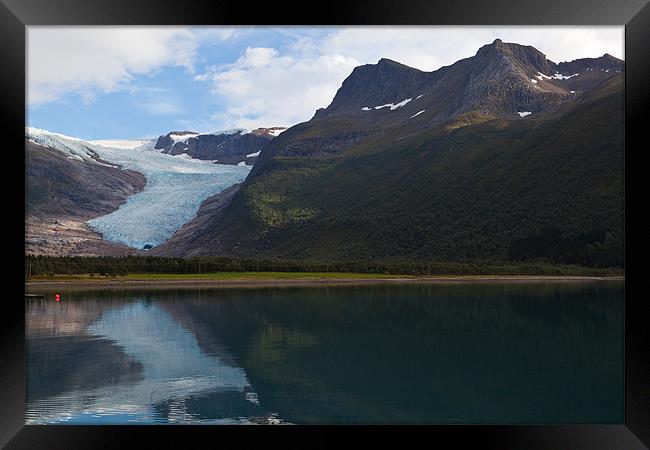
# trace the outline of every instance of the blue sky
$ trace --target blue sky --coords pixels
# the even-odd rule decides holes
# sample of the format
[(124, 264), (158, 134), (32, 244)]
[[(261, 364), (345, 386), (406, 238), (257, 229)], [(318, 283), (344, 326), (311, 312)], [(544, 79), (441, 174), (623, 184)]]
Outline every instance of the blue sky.
[(310, 119), (317, 108), (326, 107), (343, 81), (354, 67), (386, 57), (423, 70), (434, 70), (475, 54), (479, 47), (500, 38), (504, 41), (532, 45), (556, 62), (585, 57), (596, 57), (608, 53), (624, 59), (623, 27), (261, 27), (27, 27), (27, 125), (86, 139), (155, 137), (173, 130), (214, 131), (238, 127), (289, 126)]

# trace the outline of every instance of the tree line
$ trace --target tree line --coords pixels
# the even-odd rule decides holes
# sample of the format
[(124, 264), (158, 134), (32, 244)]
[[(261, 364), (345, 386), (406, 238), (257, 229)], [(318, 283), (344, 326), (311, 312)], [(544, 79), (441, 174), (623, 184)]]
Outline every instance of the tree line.
[(574, 265), (559, 265), (546, 261), (520, 263), (514, 262), (510, 263), (477, 261), (473, 262), (435, 262), (389, 263), (362, 261), (333, 262), (222, 257), (173, 258), (169, 257), (137, 256), (114, 257), (110, 256), (88, 257), (80, 256), (62, 257), (26, 255), (25, 260), (25, 277), (82, 274), (102, 276), (125, 276), (129, 274), (199, 274), (219, 272), (333, 272), (375, 274), (424, 275), (603, 275), (615, 273), (623, 273), (622, 269), (605, 269), (591, 268)]

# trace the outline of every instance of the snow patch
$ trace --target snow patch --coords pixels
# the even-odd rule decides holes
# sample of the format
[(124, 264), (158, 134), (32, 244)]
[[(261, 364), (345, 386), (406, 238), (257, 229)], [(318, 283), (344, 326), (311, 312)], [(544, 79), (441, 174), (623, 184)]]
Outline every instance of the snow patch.
[(576, 92), (575, 90), (571, 90), (570, 93), (572, 93), (572, 94)]
[[(408, 98), (406, 99), (401, 101), (401, 102), (393, 104), (394, 103), (390, 103), (382, 105), (374, 106), (374, 109), (378, 110), (387, 107), (391, 109), (389, 110), (394, 110), (403, 106), (409, 103), (412, 99), (413, 98)], [(362, 107), (362, 110), (367, 111), (371, 110), (371, 108), (367, 107)]]
[(571, 75), (564, 75), (557, 72), (554, 73), (554, 75), (550, 76), (544, 74), (538, 71), (538, 75), (534, 76), (539, 80), (546, 79), (548, 80), (553, 79), (563, 80), (564, 79), (568, 79), (579, 75), (579, 73), (578, 73)]
[(530, 81), (535, 84), (539, 83), (538, 82), (537, 80), (533, 79), (530, 80)]
[(246, 166), (246, 162), (244, 161), (242, 161), (238, 163), (237, 166)]
[(188, 139), (191, 138), (195, 137), (199, 135), (199, 133), (193, 133), (179, 134), (171, 133), (169, 136), (175, 144), (180, 142), (183, 143), (187, 143)]
[(422, 110), (418, 112), (410, 117), (411, 118), (417, 117), (419, 115), (426, 111), (427, 110)]
[(561, 79), (559, 80), (569, 79), (571, 78), (579, 75), (579, 73), (576, 73), (572, 75), (566, 75), (560, 74), (556, 72), (553, 76), (552, 78), (555, 79)]
[(249, 158), (256, 157), (260, 155), (261, 150), (259, 151), (257, 151), (257, 152), (246, 155), (248, 159)]
[(390, 110), (394, 110), (403, 106), (404, 106), (409, 103), (412, 99), (413, 98), (408, 98), (396, 104), (390, 106)]
[(279, 128), (277, 129), (269, 130), (269, 133), (275, 137), (279, 136), (279, 135), (285, 131), (286, 131), (286, 128)]
[(533, 113), (531, 112), (517, 112), (520, 116), (521, 117), (525, 117)]
[(417, 95), (416, 100), (422, 97), (424, 94), (422, 94), (418, 96)]

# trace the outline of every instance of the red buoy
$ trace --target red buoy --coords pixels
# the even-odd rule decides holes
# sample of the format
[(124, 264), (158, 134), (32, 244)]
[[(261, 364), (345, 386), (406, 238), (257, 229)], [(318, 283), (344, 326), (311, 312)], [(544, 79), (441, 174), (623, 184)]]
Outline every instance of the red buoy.
[(55, 294), (55, 299), (58, 303), (60, 300), (60, 296), (59, 294)]

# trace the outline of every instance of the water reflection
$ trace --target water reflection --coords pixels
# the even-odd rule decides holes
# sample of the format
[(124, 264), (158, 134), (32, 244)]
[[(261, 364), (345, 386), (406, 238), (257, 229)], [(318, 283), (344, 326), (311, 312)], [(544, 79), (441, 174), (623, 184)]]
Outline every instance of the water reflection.
[(27, 310), (28, 392), (27, 423), (561, 423), (621, 423), (623, 419), (623, 283), (590, 283), (584, 284), (415, 286), (379, 286), (324, 288), (82, 292), (67, 294), (63, 303), (29, 302)]
[[(116, 308), (104, 309), (100, 303), (94, 303), (95, 308), (87, 308), (83, 300), (66, 302), (63, 310), (53, 311), (58, 305), (48, 307), (37, 312), (32, 308), (28, 313), (29, 365), (33, 368), (30, 372), (28, 393), (30, 397), (27, 413), (27, 423), (106, 423), (105, 418), (111, 423), (132, 422), (166, 422), (171, 423), (204, 422), (239, 422), (251, 413), (258, 402), (251, 400), (253, 393), (243, 369), (226, 363), (216, 354), (206, 355), (199, 347), (193, 334), (182, 327), (171, 315), (158, 305), (136, 299)], [(214, 403), (223, 402), (229, 406), (221, 418), (218, 414), (202, 415), (191, 407), (196, 397), (207, 397)], [(57, 389), (62, 369), (66, 374), (63, 384), (71, 387), (61, 392)], [(50, 379), (50, 384), (44, 388), (40, 382), (42, 378)], [(66, 367), (49, 367), (50, 362)], [(65, 341), (60, 339), (71, 334)]]

